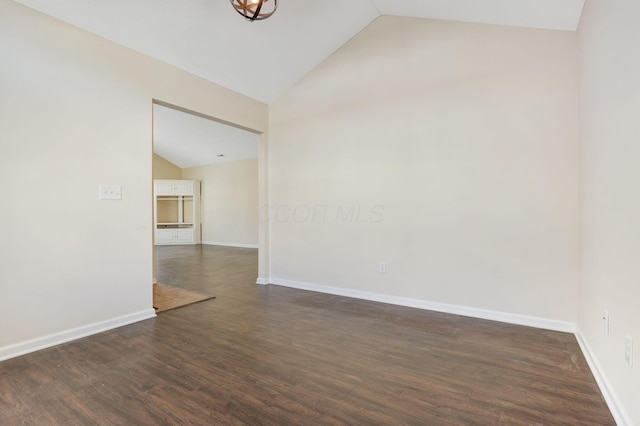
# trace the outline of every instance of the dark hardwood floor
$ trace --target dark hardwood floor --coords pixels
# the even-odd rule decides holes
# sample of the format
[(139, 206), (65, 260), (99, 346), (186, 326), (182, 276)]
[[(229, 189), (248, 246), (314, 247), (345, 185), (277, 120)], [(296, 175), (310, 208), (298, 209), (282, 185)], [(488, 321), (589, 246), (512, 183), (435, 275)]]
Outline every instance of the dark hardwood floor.
[(573, 335), (278, 287), (255, 285), (257, 270), (257, 250), (201, 246), (156, 247), (158, 282), (216, 295), (216, 299), (159, 314), (156, 318), (0, 363), (0, 425), (187, 425), (396, 425), (615, 425)]

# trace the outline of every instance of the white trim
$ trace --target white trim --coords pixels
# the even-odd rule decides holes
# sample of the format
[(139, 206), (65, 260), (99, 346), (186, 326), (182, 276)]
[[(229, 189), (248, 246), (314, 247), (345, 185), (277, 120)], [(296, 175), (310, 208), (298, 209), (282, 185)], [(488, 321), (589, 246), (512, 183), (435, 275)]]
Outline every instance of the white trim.
[(614, 389), (600, 365), (594, 353), (591, 349), (586, 339), (578, 326), (575, 333), (576, 338), (581, 349), (597, 383), (609, 408), (618, 426), (631, 426), (633, 423), (631, 419), (617, 395)]
[(631, 426), (633, 422), (606, 376), (598, 361), (578, 326), (574, 323), (501, 312), (469, 307), (387, 295), (376, 293), (320, 285), (276, 278), (263, 279), (259, 277), (259, 284), (267, 283), (287, 287), (323, 293), (410, 307), (472, 317), (563, 332), (568, 332), (574, 334), (581, 349), (608, 406), (618, 426)]
[(282, 286), (318, 292), (349, 297), (409, 307), (435, 311), (502, 322), (564, 332), (574, 333), (576, 329), (575, 323), (522, 315), (449, 304), (382, 294), (313, 284), (277, 278), (270, 278), (268, 283)]
[(258, 277), (256, 283), (256, 284), (261, 285), (267, 285), (269, 284), (269, 280), (268, 278), (264, 278)]
[(54, 346), (71, 341), (92, 335), (151, 318), (156, 316), (154, 309), (146, 310), (100, 322), (95, 323), (42, 337), (27, 341), (3, 347), (0, 347), (0, 361), (2, 361)]
[(258, 248), (258, 244), (248, 244), (240, 243), (222, 242), (202, 241), (202, 243), (200, 244), (207, 245), (224, 246), (228, 247), (245, 248), (249, 248), (256, 249)]

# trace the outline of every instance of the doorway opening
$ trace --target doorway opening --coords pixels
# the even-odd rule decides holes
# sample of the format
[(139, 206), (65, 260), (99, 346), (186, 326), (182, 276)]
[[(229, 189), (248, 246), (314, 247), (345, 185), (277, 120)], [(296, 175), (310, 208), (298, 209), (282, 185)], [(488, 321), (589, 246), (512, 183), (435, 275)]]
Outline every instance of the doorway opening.
[(218, 295), (220, 285), (236, 280), (238, 285), (255, 285), (258, 276), (259, 216), (259, 177), (258, 163), (260, 135), (255, 132), (191, 111), (154, 100), (153, 107), (153, 147), (154, 213), (153, 218), (154, 288), (158, 288), (157, 284), (208, 295)]

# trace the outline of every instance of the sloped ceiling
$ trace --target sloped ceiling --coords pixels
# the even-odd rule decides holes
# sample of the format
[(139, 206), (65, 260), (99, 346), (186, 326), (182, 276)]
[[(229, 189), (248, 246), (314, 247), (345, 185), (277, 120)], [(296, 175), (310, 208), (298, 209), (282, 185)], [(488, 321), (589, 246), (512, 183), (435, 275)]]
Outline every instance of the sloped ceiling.
[(584, 0), (311, 0), (281, 0), (278, 11), (269, 19), (253, 23), (245, 21), (233, 9), (227, 0), (14, 0), (23, 4), (164, 62), (266, 103), (270, 103), (380, 15), (394, 15), (552, 29), (574, 31), (578, 25)]
[(156, 104), (154, 108), (154, 152), (179, 167), (185, 168), (216, 164), (258, 158), (258, 136), (253, 133), (225, 124)]

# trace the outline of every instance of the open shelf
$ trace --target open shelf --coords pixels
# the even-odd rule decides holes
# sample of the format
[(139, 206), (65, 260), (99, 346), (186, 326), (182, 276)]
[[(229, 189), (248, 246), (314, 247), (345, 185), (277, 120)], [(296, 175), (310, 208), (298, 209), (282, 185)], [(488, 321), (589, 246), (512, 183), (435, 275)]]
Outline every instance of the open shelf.
[(195, 226), (194, 225), (193, 223), (159, 223), (156, 225), (156, 229), (191, 229)]

